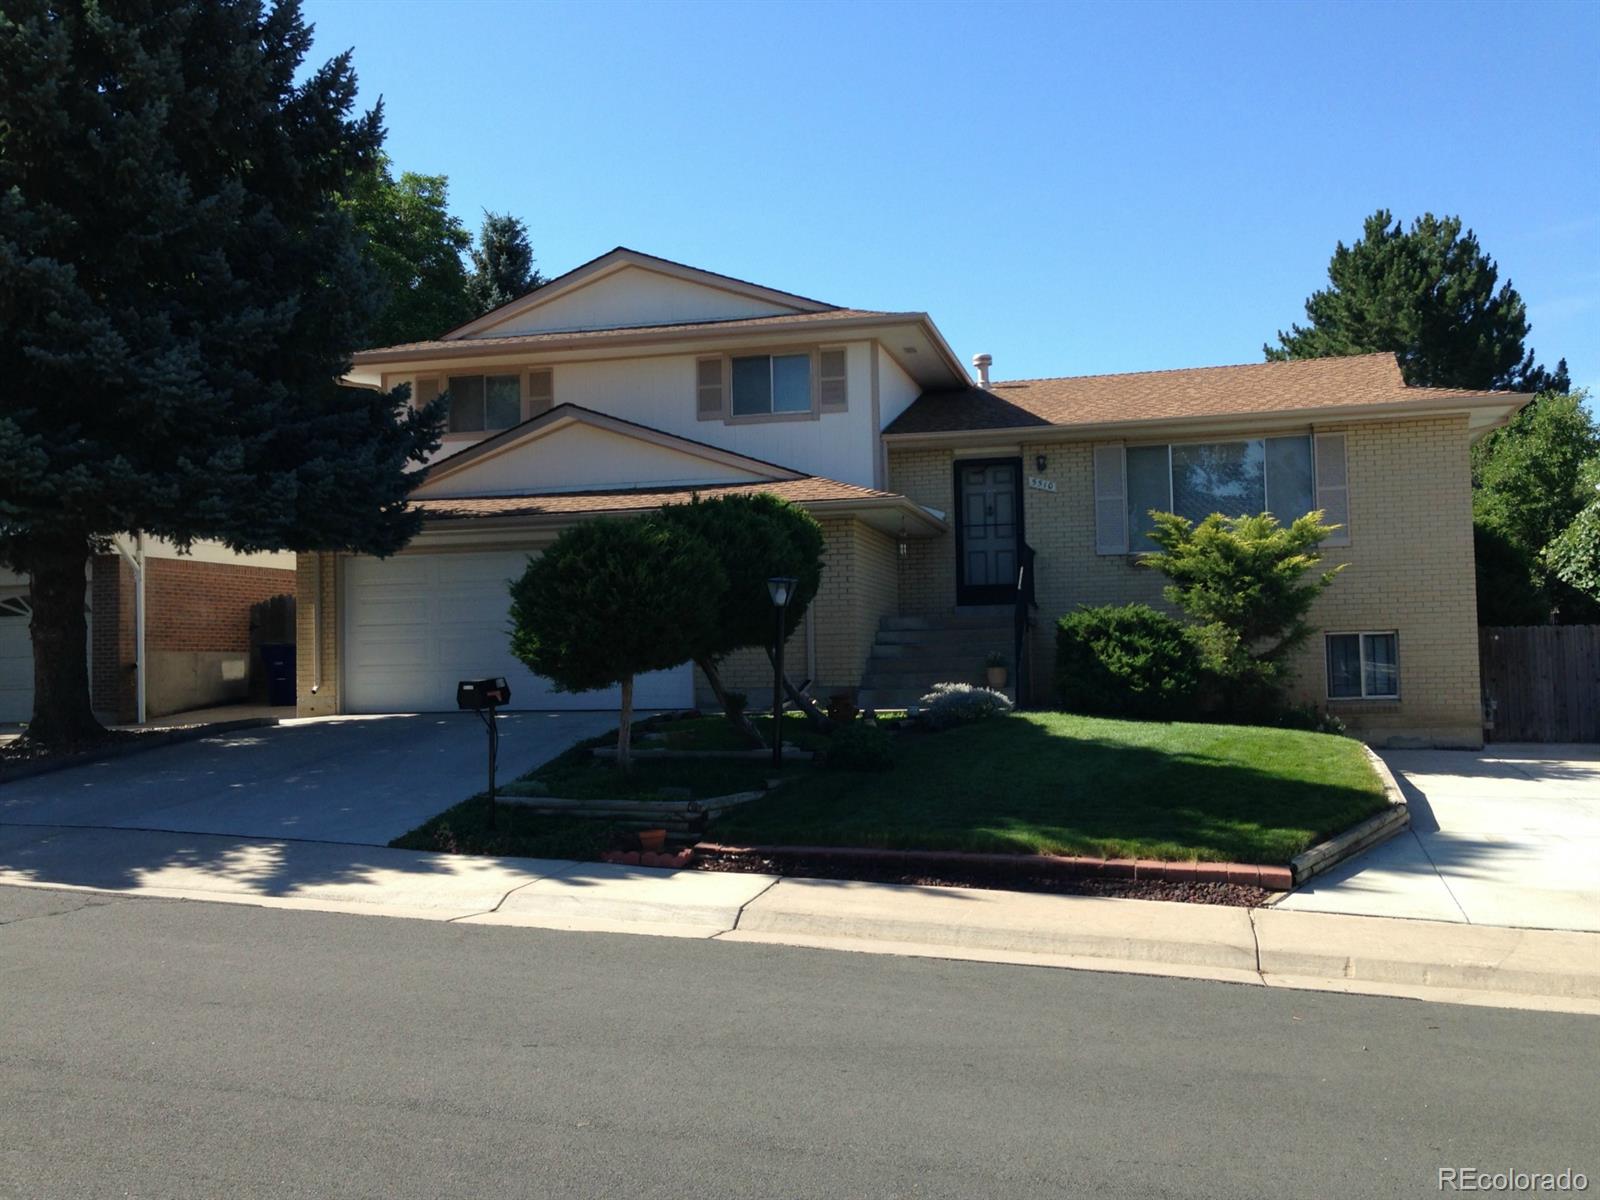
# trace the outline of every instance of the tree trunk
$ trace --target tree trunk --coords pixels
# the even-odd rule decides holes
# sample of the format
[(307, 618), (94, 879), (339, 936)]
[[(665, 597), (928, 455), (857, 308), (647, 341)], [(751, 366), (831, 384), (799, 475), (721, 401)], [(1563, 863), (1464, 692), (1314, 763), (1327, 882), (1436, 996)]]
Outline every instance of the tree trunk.
[(633, 694), (634, 676), (628, 675), (621, 680), (620, 687), (621, 706), (618, 731), (617, 754), (616, 761), (620, 772), (627, 774), (631, 772), (631, 725), (633, 710)]
[(714, 695), (729, 722), (744, 740), (756, 748), (764, 747), (765, 743), (743, 709), (736, 711), (729, 704), (727, 691), (720, 677), (719, 668), (714, 658), (696, 658), (695, 663), (706, 677)]
[[(808, 723), (819, 732), (827, 734), (833, 731), (833, 721), (823, 712), (814, 699), (806, 695), (796, 688), (785, 673), (783, 680), (783, 687), (789, 702), (805, 714)], [(766, 650), (769, 660), (776, 669), (776, 657), (770, 645)]]
[[(43, 745), (66, 747), (103, 739), (105, 731), (93, 714), (90, 697), (85, 610), (88, 540), (65, 539), (31, 548), (28, 558), (32, 615), (30, 627), (34, 659), (34, 690), (32, 718), (27, 729), (28, 739)], [(103, 620), (116, 620), (116, 614), (105, 614)]]

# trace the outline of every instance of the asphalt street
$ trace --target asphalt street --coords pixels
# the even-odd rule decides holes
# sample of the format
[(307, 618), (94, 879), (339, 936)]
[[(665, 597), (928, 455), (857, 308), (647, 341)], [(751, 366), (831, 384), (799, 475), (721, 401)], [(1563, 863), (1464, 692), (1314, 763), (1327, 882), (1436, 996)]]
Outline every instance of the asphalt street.
[(1084, 972), (647, 937), (484, 927), (0, 887), (0, 1195), (22, 1197), (1133, 1197), (1436, 1196), (1439, 1167), (1582, 1171), (1600, 1189), (1600, 1023), (1595, 1018)]

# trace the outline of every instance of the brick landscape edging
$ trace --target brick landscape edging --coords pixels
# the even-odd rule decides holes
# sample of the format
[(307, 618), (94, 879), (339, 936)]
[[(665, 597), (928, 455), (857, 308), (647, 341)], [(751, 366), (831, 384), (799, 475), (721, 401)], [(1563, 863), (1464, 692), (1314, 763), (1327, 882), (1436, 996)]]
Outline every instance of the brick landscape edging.
[(179, 743), (246, 729), (279, 725), (280, 718), (251, 718), (157, 731), (142, 732), (129, 741), (110, 743), (100, 748), (37, 762), (21, 762), (13, 766), (0, 765), (0, 783), (8, 783), (55, 771), (143, 752)]
[(730, 846), (703, 841), (693, 847), (696, 854), (754, 854), (772, 857), (800, 857), (845, 863), (890, 863), (929, 868), (998, 869), (1019, 874), (1042, 874), (1078, 878), (1115, 878), (1177, 882), (1216, 882), (1255, 886), (1274, 891), (1288, 891), (1295, 882), (1288, 866), (1258, 864), (1099, 858), (1084, 856), (1023, 855), (945, 851), (927, 851), (793, 845)]
[(1311, 878), (1393, 836), (1407, 828), (1410, 820), (1409, 808), (1403, 792), (1387, 764), (1368, 745), (1362, 747), (1382, 784), (1388, 806), (1386, 810), (1329, 839), (1317, 844), (1291, 859), (1294, 885), (1299, 886)]

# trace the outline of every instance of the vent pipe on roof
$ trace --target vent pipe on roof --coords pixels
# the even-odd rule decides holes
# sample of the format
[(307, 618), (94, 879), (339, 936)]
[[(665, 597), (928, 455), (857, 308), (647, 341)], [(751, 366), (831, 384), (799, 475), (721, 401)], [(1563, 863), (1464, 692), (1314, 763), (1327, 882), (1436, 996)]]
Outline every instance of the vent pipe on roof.
[(978, 383), (981, 388), (988, 389), (990, 385), (989, 369), (992, 363), (992, 356), (987, 353), (980, 353), (973, 356), (972, 362), (978, 376)]

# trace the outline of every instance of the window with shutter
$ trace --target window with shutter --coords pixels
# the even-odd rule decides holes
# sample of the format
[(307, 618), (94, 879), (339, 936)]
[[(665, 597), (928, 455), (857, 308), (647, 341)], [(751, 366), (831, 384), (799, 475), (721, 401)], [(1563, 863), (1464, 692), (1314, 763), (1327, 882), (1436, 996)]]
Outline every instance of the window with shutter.
[(1104, 555), (1126, 554), (1128, 550), (1124, 449), (1122, 443), (1097, 445), (1094, 449), (1096, 553)]
[(1314, 439), (1316, 498), (1316, 506), (1323, 511), (1325, 524), (1340, 526), (1326, 541), (1326, 545), (1341, 546), (1350, 544), (1350, 519), (1348, 477), (1346, 457), (1346, 436), (1341, 433), (1316, 434)]
[(846, 411), (848, 402), (847, 363), (847, 351), (843, 348), (821, 350), (819, 357), (819, 391), (821, 411)]
[(553, 370), (549, 368), (530, 369), (527, 379), (527, 407), (526, 416), (530, 418), (539, 415), (553, 407)]
[(700, 359), (697, 363), (697, 418), (701, 420), (721, 419), (724, 415), (725, 405), (724, 363), (721, 357)]

